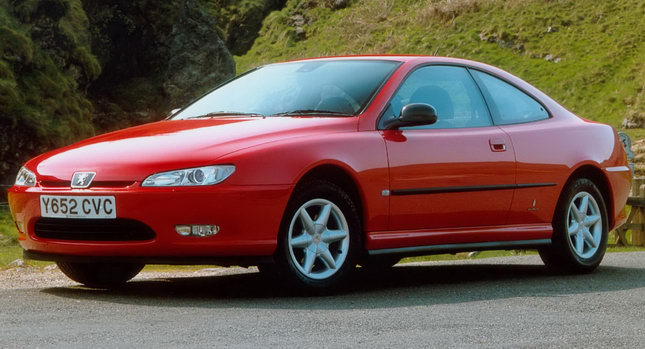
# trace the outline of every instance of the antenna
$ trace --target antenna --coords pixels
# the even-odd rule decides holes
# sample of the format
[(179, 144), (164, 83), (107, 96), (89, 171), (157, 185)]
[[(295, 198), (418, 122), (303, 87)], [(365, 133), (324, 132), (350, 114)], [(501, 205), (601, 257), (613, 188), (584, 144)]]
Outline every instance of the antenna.
[(439, 47), (437, 47), (433, 55), (434, 56), (436, 56), (439, 51)]

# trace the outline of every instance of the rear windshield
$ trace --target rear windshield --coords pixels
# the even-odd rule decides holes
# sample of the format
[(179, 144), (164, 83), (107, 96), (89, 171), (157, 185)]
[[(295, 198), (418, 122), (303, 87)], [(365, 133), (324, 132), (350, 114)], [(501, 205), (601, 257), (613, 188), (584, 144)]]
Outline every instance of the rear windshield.
[(173, 116), (172, 119), (183, 119), (207, 116), (212, 117), (220, 115), (240, 115), (255, 114), (263, 116), (275, 116), (297, 114), (352, 116), (360, 113), (366, 106), (387, 77), (388, 77), (400, 63), (393, 61), (359, 60), (348, 60), (346, 61), (315, 61), (297, 62), (268, 65), (245, 74), (214, 90)]

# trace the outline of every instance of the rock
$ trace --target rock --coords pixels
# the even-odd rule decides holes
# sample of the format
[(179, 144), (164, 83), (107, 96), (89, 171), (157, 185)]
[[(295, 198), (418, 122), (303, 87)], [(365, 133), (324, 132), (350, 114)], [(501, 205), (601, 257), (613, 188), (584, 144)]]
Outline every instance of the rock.
[(547, 54), (544, 58), (546, 61), (553, 61), (555, 57), (551, 54)]
[(627, 129), (636, 128), (641, 128), (645, 127), (645, 112), (640, 112), (633, 110), (629, 110), (628, 113), (627, 117), (623, 120), (622, 125), (622, 127)]
[(243, 55), (251, 48), (261, 29), (264, 18), (273, 11), (282, 9), (287, 0), (259, 0), (247, 1), (240, 5), (240, 0), (216, 0), (219, 6), (210, 11), (216, 18), (218, 26), (221, 30), (223, 35), (222, 39), (230, 51), (235, 55)]
[(12, 267), (24, 267), (25, 265), (25, 264), (24, 260), (20, 259), (17, 259), (13, 261), (7, 266)]
[(181, 106), (197, 96), (203, 89), (213, 87), (222, 82), (231, 78), (235, 75), (235, 63), (232, 56), (217, 33), (215, 21), (201, 10), (192, 1), (186, 0), (180, 18), (173, 27), (170, 36), (170, 40), (167, 50), (168, 62), (163, 74), (164, 79), (163, 88), (173, 104), (172, 108)]
[(346, 7), (349, 6), (351, 1), (349, 0), (334, 0), (332, 4), (332, 8), (335, 9), (341, 9)]
[(525, 48), (518, 38), (517, 35), (502, 31), (491, 33), (485, 31), (481, 31), (478, 35), (481, 41), (486, 41), (490, 43), (496, 43), (498, 46), (515, 50), (519, 52), (524, 52)]
[(44, 270), (48, 271), (52, 271), (58, 269), (57, 265), (55, 264), (50, 264), (52, 265), (48, 265), (44, 267)]
[(558, 63), (562, 60), (562, 59), (558, 57), (559, 58), (555, 58), (553, 62), (557, 64)]
[(164, 118), (171, 109), (182, 106), (206, 90), (234, 76), (236, 63), (218, 33), (217, 23), (213, 16), (206, 13), (204, 2), (197, 0), (171, 0), (162, 2), (142, 0), (116, 0), (107, 2), (98, 0), (82, 0), (92, 28), (93, 50), (98, 56), (104, 67), (103, 72), (90, 88), (96, 116), (95, 123), (100, 130), (108, 130)]
[[(90, 52), (89, 27), (80, 5), (70, 0), (7, 0), (0, 4), (0, 79), (0, 184), (12, 183), (18, 170), (26, 160), (47, 150), (69, 144), (76, 140), (93, 135), (91, 106), (85, 95), (85, 90), (100, 72), (100, 64)], [(6, 201), (6, 187), (0, 187), (0, 201)]]
[(304, 28), (302, 27), (296, 27), (295, 29), (296, 39), (298, 40), (302, 40), (306, 38), (306, 34)]
[(301, 14), (297, 14), (290, 17), (292, 24), (297, 27), (301, 27), (301, 26), (305, 25), (305, 17)]

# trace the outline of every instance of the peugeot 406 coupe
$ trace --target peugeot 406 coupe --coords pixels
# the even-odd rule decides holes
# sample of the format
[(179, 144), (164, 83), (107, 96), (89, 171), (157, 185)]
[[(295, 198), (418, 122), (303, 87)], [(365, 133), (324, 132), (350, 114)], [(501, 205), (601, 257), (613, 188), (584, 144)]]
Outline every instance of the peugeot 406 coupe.
[(596, 268), (604, 256), (608, 232), (625, 221), (624, 207), (631, 184), (631, 171), (617, 134), (610, 126), (580, 118), (523, 80), (494, 67), (469, 60), (426, 56), (355, 56), (301, 60), (263, 66), (250, 71), (212, 90), (165, 120), (102, 135), (44, 154), (25, 163), (8, 195), (25, 258), (54, 261), (69, 278), (91, 287), (115, 287), (131, 279), (148, 263), (258, 266), (262, 272), (273, 273), (305, 289), (340, 286), (357, 267), (375, 270), (390, 267), (405, 256), (492, 249), (537, 249), (547, 267), (573, 272), (588, 272)]

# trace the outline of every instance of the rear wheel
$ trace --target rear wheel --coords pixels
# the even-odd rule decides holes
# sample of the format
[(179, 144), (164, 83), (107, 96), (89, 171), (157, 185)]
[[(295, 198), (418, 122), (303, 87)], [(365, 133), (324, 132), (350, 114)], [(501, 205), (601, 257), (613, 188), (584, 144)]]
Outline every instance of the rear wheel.
[(553, 225), (554, 229), (552, 241), (552, 245), (539, 250), (541, 258), (548, 267), (559, 271), (582, 272), (591, 272), (599, 265), (603, 258), (606, 250), (608, 230), (608, 221), (606, 207), (602, 196), (596, 185), (588, 179), (581, 178), (574, 181), (566, 187), (556, 209)]
[(317, 180), (305, 183), (299, 186), (289, 203), (283, 219), (276, 256), (277, 266), (280, 274), (299, 286), (316, 289), (330, 288), (340, 284), (355, 270), (357, 252), (360, 248), (360, 220), (355, 205), (349, 196), (338, 186), (329, 182)]
[(141, 264), (115, 263), (79, 263), (57, 262), (58, 267), (67, 277), (88, 287), (95, 288), (115, 288), (121, 286), (134, 277), (142, 270), (145, 265)]

